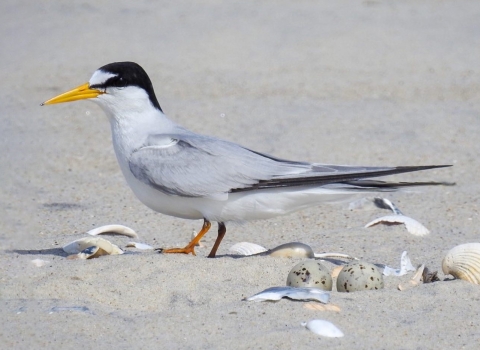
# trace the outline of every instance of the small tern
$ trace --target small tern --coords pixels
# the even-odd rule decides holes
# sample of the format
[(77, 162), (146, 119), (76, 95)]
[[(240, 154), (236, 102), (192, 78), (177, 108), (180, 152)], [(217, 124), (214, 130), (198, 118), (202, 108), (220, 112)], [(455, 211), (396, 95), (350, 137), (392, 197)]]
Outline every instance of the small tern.
[(285, 160), (248, 149), (238, 144), (213, 137), (194, 133), (170, 120), (163, 112), (155, 95), (151, 81), (142, 67), (132, 62), (116, 62), (104, 66), (95, 71), (88, 82), (43, 103), (45, 105), (87, 99), (97, 103), (108, 116), (111, 128), (113, 145), (119, 165), (128, 184), (140, 201), (153, 210), (164, 214), (186, 219), (204, 219), (203, 227), (185, 248), (164, 249), (163, 253), (195, 253), (194, 248), (211, 227), (211, 221), (218, 221), (218, 236), (208, 257), (214, 257), (226, 231), (225, 223), (265, 219), (287, 214), (309, 207), (325, 203), (345, 200), (358, 193), (394, 191), (403, 187), (446, 184), (439, 182), (387, 182), (371, 179), (375, 177), (450, 166), (443, 165), (384, 167), (374, 167), (334, 165)]

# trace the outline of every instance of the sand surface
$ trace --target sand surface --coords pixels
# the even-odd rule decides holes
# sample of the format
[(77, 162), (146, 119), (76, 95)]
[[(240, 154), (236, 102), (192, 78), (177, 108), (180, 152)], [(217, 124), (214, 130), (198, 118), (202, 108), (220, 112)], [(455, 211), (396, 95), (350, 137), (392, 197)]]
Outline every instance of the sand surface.
[[(0, 344), (7, 349), (73, 348), (266, 349), (315, 348), (342, 349), (476, 349), (480, 340), (480, 287), (460, 280), (427, 284), (403, 293), (395, 288), (411, 276), (385, 278), (385, 290), (345, 294), (332, 291), (331, 302), (341, 308), (341, 313), (308, 310), (302, 302), (250, 303), (241, 300), (271, 286), (283, 286), (290, 268), (302, 259), (232, 256), (227, 248), (243, 240), (271, 248), (290, 241), (306, 242), (317, 252), (337, 251), (353, 255), (373, 263), (398, 266), (401, 253), (407, 249), (414, 265), (424, 263), (444, 280), (440, 262), (448, 249), (465, 242), (479, 242), (480, 69), (480, 1), (245, 1), (228, 4), (217, 0), (201, 2), (107, 1), (64, 2), (3, 0), (0, 4), (0, 150)], [(421, 238), (408, 234), (403, 226), (362, 227), (370, 220), (388, 213), (382, 209), (351, 211), (345, 205), (321, 206), (271, 220), (231, 225), (215, 259), (205, 258), (216, 237), (215, 230), (205, 238), (206, 248), (197, 248), (197, 256), (166, 255), (129, 249), (127, 254), (84, 261), (67, 259), (61, 247), (96, 226), (121, 223), (138, 231), (141, 241), (157, 247), (185, 245), (202, 223), (168, 217), (145, 208), (133, 195), (120, 172), (112, 149), (108, 121), (99, 107), (88, 101), (40, 108), (40, 102), (87, 81), (94, 70), (106, 63), (127, 60), (140, 63), (150, 75), (165, 114), (196, 132), (215, 135), (282, 158), (341, 164), (378, 165), (454, 164), (451, 168), (394, 177), (405, 181), (455, 181), (457, 186), (428, 188), (420, 192), (388, 194), (388, 198), (431, 230), (431, 235)], [(330, 320), (346, 334), (342, 339), (320, 338), (301, 326), (301, 322), (316, 318)], [(123, 247), (131, 239), (115, 236), (107, 238)], [(43, 268), (33, 265), (34, 258), (49, 261)]]

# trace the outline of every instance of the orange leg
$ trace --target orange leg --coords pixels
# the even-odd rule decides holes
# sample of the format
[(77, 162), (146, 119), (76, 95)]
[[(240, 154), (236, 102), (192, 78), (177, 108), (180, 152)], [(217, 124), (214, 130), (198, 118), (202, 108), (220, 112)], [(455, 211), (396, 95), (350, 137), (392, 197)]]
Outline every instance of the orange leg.
[(216, 254), (216, 252), (221, 242), (225, 235), (226, 231), (226, 227), (224, 223), (222, 222), (218, 222), (218, 235), (213, 247), (211, 251), (208, 256), (208, 258), (214, 258)]
[(194, 247), (199, 243), (203, 236), (207, 233), (211, 226), (211, 224), (208, 220), (204, 219), (204, 223), (202, 228), (198, 234), (195, 237), (188, 245), (183, 248), (179, 248), (163, 249), (160, 250), (161, 253), (180, 253), (187, 254), (191, 253), (195, 255)]

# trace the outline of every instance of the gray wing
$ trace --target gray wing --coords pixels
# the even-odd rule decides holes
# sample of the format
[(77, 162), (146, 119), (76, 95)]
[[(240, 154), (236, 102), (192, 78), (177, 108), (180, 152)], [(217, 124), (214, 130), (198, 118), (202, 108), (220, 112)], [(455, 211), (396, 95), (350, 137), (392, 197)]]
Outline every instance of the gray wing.
[[(284, 160), (249, 150), (237, 144), (211, 137), (189, 133), (184, 134), (159, 134), (149, 136), (144, 145), (132, 153), (129, 159), (130, 169), (137, 179), (167, 194), (190, 197), (213, 197), (231, 192), (246, 191), (256, 189), (307, 185), (314, 186), (343, 183), (348, 186), (362, 187), (367, 185), (355, 181), (360, 179), (426, 169), (433, 167), (365, 167), (326, 165)], [(368, 188), (377, 187), (372, 184), (377, 183), (379, 187), (384, 187), (389, 183), (368, 181)]]
[(234, 189), (244, 189), (256, 184), (261, 180), (268, 180), (277, 174), (284, 175), (308, 171), (310, 164), (299, 162), (279, 162), (246, 149), (236, 144), (210, 137), (193, 134), (170, 134), (166, 135), (150, 135), (144, 146), (133, 152), (129, 158), (130, 169), (137, 179), (158, 189), (165, 193), (182, 196), (196, 197), (211, 196), (230, 192)]

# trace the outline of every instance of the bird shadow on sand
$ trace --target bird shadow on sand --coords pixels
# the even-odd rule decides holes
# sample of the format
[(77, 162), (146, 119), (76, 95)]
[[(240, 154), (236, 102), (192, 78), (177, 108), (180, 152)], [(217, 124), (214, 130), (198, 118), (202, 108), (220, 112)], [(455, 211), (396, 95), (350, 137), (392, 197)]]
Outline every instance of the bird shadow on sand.
[(8, 254), (30, 255), (54, 255), (63, 257), (67, 257), (69, 255), (65, 252), (64, 252), (62, 248), (49, 248), (47, 249), (30, 249), (26, 250), (20, 249), (5, 250), (4, 252)]

